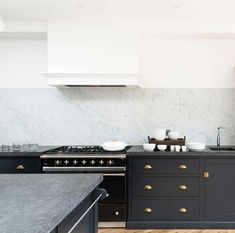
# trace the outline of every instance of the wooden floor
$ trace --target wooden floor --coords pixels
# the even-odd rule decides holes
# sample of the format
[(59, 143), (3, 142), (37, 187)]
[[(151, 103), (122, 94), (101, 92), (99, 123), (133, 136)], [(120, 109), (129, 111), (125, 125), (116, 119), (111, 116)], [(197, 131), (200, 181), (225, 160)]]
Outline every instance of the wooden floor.
[(135, 230), (117, 229), (114, 228), (110, 229), (104, 228), (99, 230), (99, 233), (235, 233), (235, 230)]

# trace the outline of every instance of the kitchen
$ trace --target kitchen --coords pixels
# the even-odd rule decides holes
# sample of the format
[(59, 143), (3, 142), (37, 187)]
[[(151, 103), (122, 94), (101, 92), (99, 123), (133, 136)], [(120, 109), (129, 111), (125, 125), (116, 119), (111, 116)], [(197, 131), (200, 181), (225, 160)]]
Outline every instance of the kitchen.
[[(70, 175), (78, 176), (78, 181), (88, 179), (92, 188), (86, 195), (90, 195), (91, 202), (100, 197), (94, 205), (92, 219), (99, 218), (99, 232), (144, 232), (154, 228), (153, 232), (159, 232), (165, 229), (192, 229), (235, 229), (235, 212), (233, 201), (235, 175), (233, 171), (235, 136), (234, 111), (235, 89), (235, 40), (234, 13), (235, 3), (230, 0), (222, 1), (168, 0), (150, 1), (136, 0), (118, 1), (66, 0), (68, 1), (0, 0), (0, 7), (0, 78), (0, 111), (1, 115), (0, 132), (0, 186), (7, 190), (5, 182), (11, 179), (19, 193), (28, 189), (21, 190), (17, 185), (19, 173), (23, 173), (21, 181), (32, 191), (42, 190), (56, 180), (56, 176)], [(45, 217), (38, 206), (39, 219), (59, 219), (53, 226), (54, 232), (59, 232), (61, 222), (69, 213), (63, 214), (55, 212)], [(177, 139), (167, 139), (170, 135), (166, 130), (156, 142), (150, 138), (158, 138), (157, 129), (166, 129), (177, 134)], [(28, 198), (34, 203), (51, 195), (46, 193), (32, 200), (27, 196), (14, 196), (15, 201), (21, 198), (27, 203)], [(160, 152), (157, 145), (147, 144), (144, 151), (143, 145), (150, 141), (161, 145), (168, 144), (167, 151)], [(189, 151), (192, 142), (200, 142), (202, 147), (199, 152)], [(116, 141), (111, 146), (121, 146), (115, 151), (111, 148), (103, 148), (105, 142)], [(61, 197), (67, 200), (77, 197), (72, 195), (68, 197), (64, 195), (75, 187), (71, 184)], [(2, 227), (7, 219), (0, 223), (0, 228), (5, 233), (12, 232)], [(2, 201), (0, 216), (5, 214)], [(97, 232), (95, 227), (84, 232)], [(58, 186), (64, 187), (62, 177)], [(46, 232), (52, 232), (52, 228), (46, 230), (42, 228)], [(155, 152), (147, 151), (154, 147)], [(74, 207), (82, 204), (77, 201)], [(219, 180), (214, 178), (215, 171)], [(84, 177), (89, 173), (92, 178)], [(63, 199), (64, 206), (69, 204)], [(49, 177), (44, 182), (42, 177)], [(147, 164), (149, 168), (142, 170)], [(221, 148), (218, 152), (217, 144)], [(185, 145), (187, 151), (183, 152)]]

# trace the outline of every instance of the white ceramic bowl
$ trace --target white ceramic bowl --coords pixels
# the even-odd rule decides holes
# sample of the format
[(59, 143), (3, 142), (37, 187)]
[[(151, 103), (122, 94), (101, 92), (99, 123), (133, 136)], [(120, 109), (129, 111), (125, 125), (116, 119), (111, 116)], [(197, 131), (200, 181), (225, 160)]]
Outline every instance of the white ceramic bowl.
[(154, 151), (154, 150), (156, 146), (156, 144), (150, 143), (146, 143), (142, 145), (144, 146), (143, 147), (145, 151)]
[(170, 131), (168, 134), (169, 139), (173, 140), (177, 140), (179, 137), (179, 132), (177, 131)]
[(157, 145), (158, 150), (163, 151), (165, 151), (167, 149), (167, 145)]
[(166, 129), (156, 129), (154, 133), (154, 138), (159, 141), (161, 141), (165, 139), (166, 137)]
[(102, 148), (107, 151), (120, 151), (125, 149), (127, 145), (125, 145), (127, 144), (121, 141), (108, 141), (104, 143), (103, 142)]
[(201, 151), (205, 150), (206, 146), (206, 144), (201, 142), (192, 142), (187, 144), (187, 148), (192, 151)]

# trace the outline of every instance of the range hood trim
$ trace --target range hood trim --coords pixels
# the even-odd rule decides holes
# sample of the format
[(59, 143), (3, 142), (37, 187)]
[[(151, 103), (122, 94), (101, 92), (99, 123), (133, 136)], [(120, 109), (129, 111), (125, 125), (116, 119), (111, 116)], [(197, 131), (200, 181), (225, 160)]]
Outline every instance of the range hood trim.
[(43, 76), (47, 78), (47, 84), (51, 86), (61, 87), (65, 86), (72, 87), (100, 87), (98, 86), (105, 87), (103, 86), (112, 87), (125, 87), (130, 86), (137, 87), (139, 86), (138, 79), (142, 77), (143, 76), (139, 73), (114, 74), (88, 73), (55, 73), (49, 72), (47, 73), (43, 73)]

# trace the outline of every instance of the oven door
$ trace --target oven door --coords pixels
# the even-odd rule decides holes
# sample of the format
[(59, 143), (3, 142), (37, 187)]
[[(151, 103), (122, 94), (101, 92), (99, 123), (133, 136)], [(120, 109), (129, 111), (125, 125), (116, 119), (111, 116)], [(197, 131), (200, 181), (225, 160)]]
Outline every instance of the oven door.
[(126, 203), (126, 195), (125, 184), (126, 180), (125, 177), (125, 173), (104, 173), (103, 176), (104, 176), (103, 181), (100, 185), (100, 188), (102, 188), (106, 190), (109, 195), (107, 198), (102, 201), (102, 203), (117, 204), (121, 204)]
[(104, 173), (104, 178), (103, 182), (99, 185), (99, 187), (105, 189), (109, 195), (109, 196), (99, 203), (99, 227), (125, 227), (126, 225), (126, 190), (125, 186), (126, 180), (126, 174), (124, 173)]

